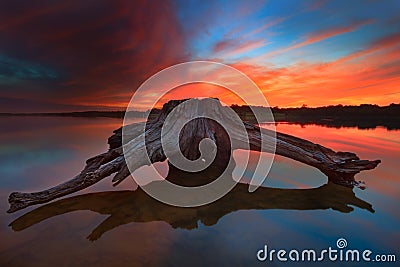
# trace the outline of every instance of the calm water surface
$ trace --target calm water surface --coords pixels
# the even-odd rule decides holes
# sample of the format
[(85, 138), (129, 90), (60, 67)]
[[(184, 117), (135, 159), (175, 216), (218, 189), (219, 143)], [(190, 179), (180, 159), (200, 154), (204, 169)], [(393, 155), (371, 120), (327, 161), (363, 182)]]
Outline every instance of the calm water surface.
[[(308, 139), (337, 150), (354, 152), (364, 159), (381, 159), (382, 163), (374, 170), (361, 173), (355, 179), (365, 181), (366, 189), (351, 189), (327, 183), (326, 177), (317, 170), (285, 158), (277, 157), (263, 188), (250, 196), (245, 194), (246, 186), (241, 184), (220, 201), (200, 209), (182, 209), (161, 205), (138, 190), (133, 192), (134, 184), (130, 178), (116, 188), (112, 188), (110, 179), (106, 179), (90, 188), (36, 210), (37, 206), (7, 215), (7, 197), (11, 191), (30, 191), (41, 190), (67, 180), (81, 171), (87, 158), (107, 150), (107, 139), (121, 123), (118, 119), (99, 118), (93, 119), (79, 118), (1, 117), (0, 122), (0, 266), (219, 266), (292, 266), (294, 263), (258, 262), (255, 254), (266, 244), (272, 249), (313, 248), (318, 250), (330, 247), (336, 248), (336, 240), (341, 237), (347, 240), (349, 249), (369, 249), (376, 253), (396, 254), (400, 260), (400, 201), (399, 161), (400, 157), (400, 131), (388, 131), (382, 128), (363, 130), (352, 128), (332, 128), (283, 124), (277, 125), (277, 130)], [(341, 266), (362, 266), (361, 262), (345, 263)], [(381, 264), (383, 266), (400, 266), (398, 262)], [(295, 263), (299, 266), (310, 266), (310, 263)], [(332, 264), (327, 261), (324, 266)]]

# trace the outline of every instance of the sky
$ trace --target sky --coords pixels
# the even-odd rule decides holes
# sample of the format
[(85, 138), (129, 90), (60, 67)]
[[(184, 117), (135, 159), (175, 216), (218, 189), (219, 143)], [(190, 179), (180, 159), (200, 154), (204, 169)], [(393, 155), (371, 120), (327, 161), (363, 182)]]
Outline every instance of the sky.
[[(193, 0), (149, 1), (104, 1), (90, 0), (50, 1), (0, 1), (0, 112), (37, 112), (124, 109), (135, 91), (144, 81), (159, 71), (175, 64), (196, 60), (208, 60), (226, 64), (238, 69), (250, 77), (262, 91), (270, 106), (289, 107), (338, 105), (356, 105), (364, 103), (383, 105), (400, 102), (400, 1), (265, 1), (261, 0), (241, 1), (201, 1)], [(200, 94), (219, 98), (229, 104), (237, 103), (237, 99), (222, 89), (198, 86)], [(189, 88), (183, 87), (167, 97), (172, 98), (192, 97), (196, 89), (193, 85)]]

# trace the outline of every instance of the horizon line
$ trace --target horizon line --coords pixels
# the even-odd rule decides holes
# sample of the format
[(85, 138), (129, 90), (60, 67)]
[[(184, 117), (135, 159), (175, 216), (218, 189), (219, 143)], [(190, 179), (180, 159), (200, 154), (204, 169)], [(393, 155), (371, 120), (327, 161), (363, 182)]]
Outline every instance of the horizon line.
[[(230, 107), (234, 106), (243, 107), (258, 107), (276, 109), (316, 109), (320, 108), (341, 107), (351, 107), (372, 106), (382, 108), (388, 107), (394, 105), (400, 105), (400, 103), (393, 103), (386, 105), (381, 106), (377, 104), (373, 104), (363, 103), (365, 104), (353, 105), (339, 104), (333, 105), (329, 105), (313, 107), (309, 107), (306, 103), (301, 106), (295, 107), (282, 107), (276, 106), (272, 107), (251, 105), (245, 105), (233, 104), (229, 105)], [(0, 115), (37, 115), (66, 114), (96, 112), (110, 113), (119, 112), (126, 112), (126, 108), (125, 110), (92, 110), (70, 111), (55, 111), (33, 112), (0, 112)], [(128, 112), (137, 112), (142, 113), (149, 112), (149, 110), (145, 111), (131, 110)], [(152, 109), (162, 109), (157, 107)]]

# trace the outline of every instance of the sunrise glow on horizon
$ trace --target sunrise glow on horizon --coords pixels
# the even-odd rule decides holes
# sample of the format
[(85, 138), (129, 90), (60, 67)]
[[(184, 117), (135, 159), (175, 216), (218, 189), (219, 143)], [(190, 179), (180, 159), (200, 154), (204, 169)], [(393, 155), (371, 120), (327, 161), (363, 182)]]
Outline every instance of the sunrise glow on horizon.
[[(1, 9), (0, 41), (0, 112), (42, 112), (99, 109), (121, 109), (126, 107), (134, 91), (147, 79), (164, 68), (180, 63), (197, 60), (208, 60), (229, 65), (248, 75), (259, 87), (271, 106), (287, 107), (368, 104), (387, 105), (400, 102), (400, 3), (396, 1), (220, 1), (176, 1), (159, 2), (145, 1), (115, 1), (104, 3), (93, 1), (69, 1), (64, 3), (51, 1), (21, 5), (11, 2), (5, 3)], [(217, 97), (228, 104), (242, 104), (238, 98), (221, 88), (198, 84), (184, 87), (168, 95), (165, 99), (192, 97)]]

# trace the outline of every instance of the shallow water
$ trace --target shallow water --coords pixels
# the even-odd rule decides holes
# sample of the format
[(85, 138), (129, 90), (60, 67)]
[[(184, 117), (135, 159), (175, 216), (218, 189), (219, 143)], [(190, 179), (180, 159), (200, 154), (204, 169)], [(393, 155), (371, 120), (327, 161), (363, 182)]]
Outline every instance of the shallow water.
[[(107, 150), (107, 139), (121, 123), (119, 119), (97, 118), (77, 118), (1, 117), (0, 122), (0, 174), (1, 178), (0, 201), (0, 266), (202, 266), (209, 265), (220, 266), (267, 265), (292, 266), (292, 262), (259, 262), (255, 253), (266, 245), (271, 249), (313, 249), (336, 248), (336, 239), (345, 237), (349, 248), (362, 250), (369, 249), (375, 254), (396, 254), (398, 263), (386, 263), (382, 266), (398, 266), (400, 258), (399, 239), (400, 208), (398, 204), (400, 197), (399, 161), (400, 155), (400, 131), (391, 131), (381, 128), (362, 130), (355, 128), (331, 128), (309, 125), (277, 124), (277, 130), (308, 139), (336, 150), (354, 152), (364, 159), (381, 159), (382, 163), (376, 169), (358, 174), (355, 179), (365, 181), (366, 189), (352, 189), (327, 183), (326, 177), (317, 170), (285, 158), (277, 157), (268, 177), (261, 188), (251, 195), (246, 194), (247, 187), (243, 184), (239, 185), (223, 199), (205, 207), (194, 209), (175, 208), (158, 203), (139, 190), (133, 192), (134, 184), (130, 178), (116, 188), (112, 187), (109, 178), (70, 197), (35, 210), (36, 206), (11, 214), (7, 214), (7, 197), (11, 191), (36, 191), (55, 185), (72, 177), (82, 169), (87, 158)], [(340, 262), (344, 266), (376, 265), (371, 262)], [(297, 266), (310, 266), (310, 262), (297, 262)], [(323, 266), (338, 264), (326, 261)]]

